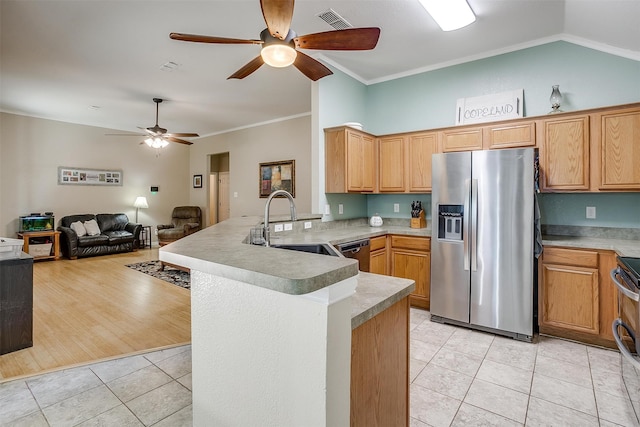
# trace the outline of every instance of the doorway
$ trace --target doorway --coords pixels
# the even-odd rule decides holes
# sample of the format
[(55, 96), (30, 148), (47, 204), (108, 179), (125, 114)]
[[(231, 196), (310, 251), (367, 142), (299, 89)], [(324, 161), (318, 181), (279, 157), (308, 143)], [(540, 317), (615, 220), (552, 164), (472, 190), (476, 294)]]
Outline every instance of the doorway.
[(230, 182), (229, 159), (229, 152), (217, 154), (209, 155), (209, 160), (210, 166), (208, 204), (209, 206), (209, 226), (230, 218), (230, 203), (229, 194)]

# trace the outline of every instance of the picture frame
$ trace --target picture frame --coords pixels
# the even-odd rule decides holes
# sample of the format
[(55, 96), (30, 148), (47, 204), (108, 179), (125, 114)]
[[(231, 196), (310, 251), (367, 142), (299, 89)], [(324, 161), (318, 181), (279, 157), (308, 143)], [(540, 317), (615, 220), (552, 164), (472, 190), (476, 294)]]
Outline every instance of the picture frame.
[(58, 167), (58, 185), (82, 185), (105, 186), (123, 186), (123, 172), (119, 169), (98, 169), (67, 167)]
[(259, 164), (259, 198), (267, 198), (273, 191), (280, 190), (285, 190), (295, 197), (295, 160), (283, 160), (285, 161), (268, 162)]
[(202, 175), (194, 175), (193, 178), (193, 188), (202, 188)]

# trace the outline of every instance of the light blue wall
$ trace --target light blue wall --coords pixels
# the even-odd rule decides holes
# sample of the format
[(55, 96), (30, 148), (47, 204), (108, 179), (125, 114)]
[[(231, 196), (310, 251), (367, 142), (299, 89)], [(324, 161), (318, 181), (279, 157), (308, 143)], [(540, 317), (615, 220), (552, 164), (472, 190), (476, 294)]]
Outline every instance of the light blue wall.
[[(421, 201), (426, 217), (430, 223), (431, 211), (431, 194), (395, 194), (391, 195), (379, 194), (367, 196), (367, 209), (370, 216), (377, 213), (384, 218), (410, 218), (411, 207), (412, 201)], [(399, 204), (399, 212), (394, 212), (394, 204)]]
[[(365, 85), (335, 69), (334, 74), (329, 78), (322, 79), (318, 83), (317, 111), (319, 123), (321, 159), (324, 159), (324, 128), (337, 126), (347, 122), (358, 122), (363, 124), (364, 128), (368, 128), (365, 122), (367, 89)], [(324, 221), (340, 219), (367, 217), (367, 209), (366, 196), (357, 194), (353, 195), (333, 194), (321, 194), (319, 203), (320, 212), (324, 214), (324, 205), (329, 204), (331, 208), (331, 214), (322, 216)], [(324, 190), (324, 166), (320, 172), (322, 186)], [(343, 204), (343, 215), (338, 214), (338, 204)]]
[[(347, 121), (361, 121), (365, 126), (365, 130), (377, 135), (452, 126), (454, 122), (456, 99), (524, 88), (525, 116), (545, 115), (550, 109), (549, 98), (552, 84), (559, 84), (564, 97), (562, 110), (569, 111), (640, 102), (640, 62), (608, 54), (565, 42), (555, 42), (544, 45), (373, 85), (367, 87), (343, 74), (337, 82), (326, 84), (334, 89), (328, 96), (337, 98), (357, 93), (357, 102), (348, 104), (352, 107), (363, 109), (360, 113), (349, 111), (355, 117), (339, 116), (331, 125)], [(540, 200), (543, 224), (604, 226), (640, 228), (639, 193), (584, 194), (543, 194)], [(360, 216), (370, 216), (377, 212), (384, 217), (409, 217), (410, 202), (421, 197), (430, 204), (430, 195), (368, 195), (366, 211)], [(585, 206), (596, 206), (597, 220), (585, 220)], [(401, 213), (393, 213), (393, 203), (401, 203)], [(350, 195), (330, 195), (344, 202)], [(362, 102), (363, 87), (366, 98)], [(335, 109), (335, 99), (330, 105)]]
[(549, 99), (552, 84), (559, 84), (563, 97), (562, 109), (566, 111), (587, 109), (636, 102), (640, 101), (640, 62), (615, 56), (564, 42), (557, 42), (514, 52), (369, 86), (367, 92), (367, 131), (377, 135), (450, 126), (455, 124), (456, 102), (458, 98), (471, 97), (511, 90), (524, 89), (524, 116), (544, 115), (550, 111)]

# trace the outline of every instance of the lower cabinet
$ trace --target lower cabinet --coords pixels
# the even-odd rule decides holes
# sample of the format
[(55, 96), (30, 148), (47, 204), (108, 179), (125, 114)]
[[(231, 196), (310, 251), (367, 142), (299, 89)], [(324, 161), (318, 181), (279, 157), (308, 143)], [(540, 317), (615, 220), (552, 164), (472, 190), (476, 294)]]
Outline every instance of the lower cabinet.
[(381, 236), (370, 239), (370, 272), (375, 274), (388, 275), (388, 267), (386, 244), (387, 237), (386, 236)]
[(540, 266), (539, 305), (540, 333), (557, 336), (594, 344), (615, 347), (611, 331), (611, 324), (617, 310), (617, 302), (615, 289), (609, 278), (609, 272), (615, 265), (615, 254), (609, 251), (583, 250), (545, 246)]
[(390, 263), (392, 276), (415, 280), (415, 289), (410, 298), (411, 305), (426, 309), (430, 308), (430, 237), (415, 237), (391, 235), (391, 250)]
[(352, 331), (351, 374), (351, 408), (350, 423), (351, 427), (388, 426), (408, 427), (409, 423), (409, 300), (405, 297), (397, 303), (361, 325)]

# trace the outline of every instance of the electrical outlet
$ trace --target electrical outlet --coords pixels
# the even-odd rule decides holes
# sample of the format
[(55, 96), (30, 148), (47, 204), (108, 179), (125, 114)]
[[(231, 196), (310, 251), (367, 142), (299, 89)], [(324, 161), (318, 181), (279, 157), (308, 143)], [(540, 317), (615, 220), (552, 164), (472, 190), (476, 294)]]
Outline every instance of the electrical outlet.
[(330, 215), (331, 213), (330, 205), (328, 204), (326, 205), (325, 206), (324, 214), (326, 215)]
[(282, 232), (283, 230), (283, 224), (275, 224), (274, 227), (274, 231), (277, 232)]
[(311, 229), (312, 227), (312, 223), (311, 221), (307, 221), (305, 222), (304, 223), (304, 229)]
[(284, 226), (284, 231), (292, 231), (293, 228), (293, 224), (291, 223), (285, 223)]
[(399, 207), (399, 203), (394, 203), (394, 212), (397, 213), (398, 213), (400, 209)]
[(338, 212), (341, 216), (342, 215), (344, 210), (343, 209), (343, 204), (339, 204), (338, 207)]
[(233, 195), (234, 198), (238, 198), (238, 192), (234, 192)]
[(586, 218), (589, 219), (596, 219), (596, 207), (591, 206), (587, 206), (586, 209)]

